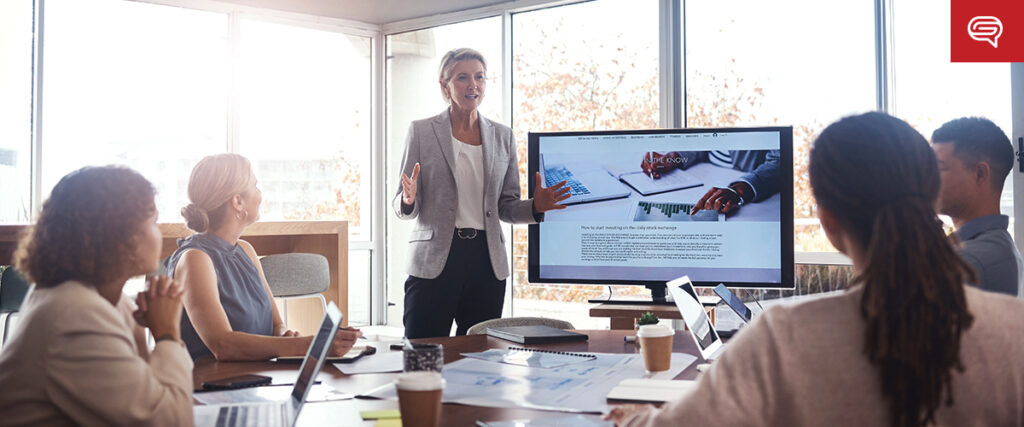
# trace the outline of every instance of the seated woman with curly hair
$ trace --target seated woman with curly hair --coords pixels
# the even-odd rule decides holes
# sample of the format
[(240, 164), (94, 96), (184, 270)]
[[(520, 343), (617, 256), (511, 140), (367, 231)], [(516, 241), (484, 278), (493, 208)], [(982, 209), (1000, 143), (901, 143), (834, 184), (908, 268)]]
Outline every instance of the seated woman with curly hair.
[[(127, 279), (157, 270), (161, 251), (161, 234), (157, 225), (153, 186), (131, 168), (111, 167), (86, 167), (65, 176), (54, 188), (32, 230), (23, 238), (15, 255), (16, 265), (36, 286), (22, 308), (20, 326), (0, 356), (0, 425), (192, 425), (192, 363), (180, 338), (181, 287), (167, 277), (150, 278), (148, 291), (138, 293), (138, 311), (122, 293)], [(149, 327), (157, 341), (153, 352), (148, 352), (143, 326)]]

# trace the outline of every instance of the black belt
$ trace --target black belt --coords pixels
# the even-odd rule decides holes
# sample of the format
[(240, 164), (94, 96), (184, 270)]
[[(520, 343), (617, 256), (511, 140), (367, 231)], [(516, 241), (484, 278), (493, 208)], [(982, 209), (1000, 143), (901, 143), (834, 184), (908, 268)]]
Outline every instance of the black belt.
[(473, 239), (484, 236), (484, 230), (480, 230), (472, 228), (455, 228), (455, 236), (460, 239)]

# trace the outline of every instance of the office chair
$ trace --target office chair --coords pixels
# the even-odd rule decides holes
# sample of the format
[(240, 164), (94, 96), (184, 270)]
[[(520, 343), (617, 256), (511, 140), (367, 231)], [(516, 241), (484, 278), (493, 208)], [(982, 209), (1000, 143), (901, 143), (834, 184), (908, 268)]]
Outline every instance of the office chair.
[(467, 331), (467, 335), (471, 335), (486, 334), (487, 328), (500, 327), (523, 326), (548, 326), (559, 329), (568, 330), (575, 329), (570, 322), (556, 319), (540, 317), (511, 317), (509, 318), (500, 318), (487, 320), (476, 324), (470, 327)]
[[(330, 282), (330, 270), (327, 258), (319, 254), (301, 253), (291, 253), (287, 254), (278, 254), (266, 256), (259, 259), (269, 286), (274, 297), (282, 299), (313, 298), (319, 298), (322, 308), (326, 311), (326, 301), (322, 293), (328, 289)], [(287, 310), (283, 314), (287, 319)]]
[(3, 272), (0, 278), (0, 314), (5, 316), (2, 338), (0, 342), (0, 348), (5, 343), (9, 334), (11, 317), (19, 311), (24, 300), (31, 288), (31, 286), (23, 275), (18, 272), (13, 266), (8, 266)]

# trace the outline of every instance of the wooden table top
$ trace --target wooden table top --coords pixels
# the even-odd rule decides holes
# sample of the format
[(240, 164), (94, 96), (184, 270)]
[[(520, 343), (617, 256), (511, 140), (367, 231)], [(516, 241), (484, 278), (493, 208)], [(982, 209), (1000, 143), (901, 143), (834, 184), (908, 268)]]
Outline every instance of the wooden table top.
[[(298, 426), (329, 425), (357, 426), (374, 424), (360, 420), (359, 411), (397, 409), (397, 401), (357, 398), (341, 401), (308, 403), (304, 406), (298, 422)], [(275, 384), (293, 383), (297, 376), (298, 364), (279, 364), (271, 362), (217, 362), (209, 356), (196, 360), (193, 377), (195, 387), (199, 390), (203, 381), (230, 377), (245, 374), (258, 374), (272, 377)], [(454, 404), (443, 404), (441, 426), (475, 426), (477, 420), (488, 421), (554, 418), (572, 415), (567, 413), (543, 411), (521, 408), (493, 408)], [(562, 351), (628, 354), (640, 352), (637, 344), (623, 342), (623, 336), (632, 335), (633, 331), (600, 331), (576, 331), (589, 334), (589, 341), (525, 346), (532, 348)], [(519, 344), (483, 335), (419, 339), (412, 342), (443, 344), (446, 364), (463, 358), (460, 353), (478, 352), (493, 348), (504, 349)], [(331, 364), (325, 364), (318, 379), (342, 392), (360, 394), (393, 381), (397, 373), (345, 375)], [(694, 365), (703, 361), (689, 333), (677, 330), (673, 343), (673, 351), (695, 355), (698, 360), (678, 375), (675, 379), (694, 379), (698, 375)]]

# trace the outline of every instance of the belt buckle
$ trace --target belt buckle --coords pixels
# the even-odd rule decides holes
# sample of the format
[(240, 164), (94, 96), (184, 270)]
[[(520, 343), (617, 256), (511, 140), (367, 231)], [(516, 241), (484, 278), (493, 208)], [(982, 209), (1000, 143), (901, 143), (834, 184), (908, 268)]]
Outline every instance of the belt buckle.
[[(461, 229), (457, 229), (457, 234), (460, 239), (474, 239), (477, 235), (477, 231), (476, 229), (468, 228), (459, 228)], [(468, 230), (467, 235), (463, 235), (463, 230)], [(471, 231), (471, 233), (468, 232)]]

